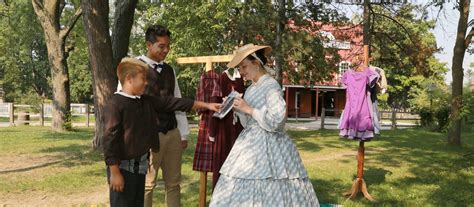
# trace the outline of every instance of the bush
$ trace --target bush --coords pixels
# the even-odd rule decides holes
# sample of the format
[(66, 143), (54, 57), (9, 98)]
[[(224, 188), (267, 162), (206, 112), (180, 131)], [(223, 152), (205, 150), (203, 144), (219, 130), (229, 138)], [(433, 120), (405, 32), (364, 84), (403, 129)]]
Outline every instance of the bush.
[(461, 116), (463, 120), (463, 124), (470, 127), (466, 127), (466, 128), (471, 129), (474, 124), (474, 91), (471, 91), (467, 90), (469, 91), (465, 93), (463, 97), (463, 107), (461, 111)]
[(423, 127), (430, 128), (433, 124), (433, 112), (428, 108), (423, 108), (419, 109), (418, 113), (420, 117), (421, 126)]
[(436, 131), (441, 131), (445, 132), (447, 129), (449, 122), (449, 118), (451, 110), (451, 108), (449, 105), (445, 105), (436, 109), (435, 114), (435, 118), (437, 123), (436, 127)]
[(424, 107), (419, 109), (418, 112), (419, 115), (421, 120), (421, 126), (433, 131), (446, 131), (447, 128), (449, 123), (450, 109), (451, 111), (450, 105), (445, 105), (438, 107), (434, 108), (430, 108)]

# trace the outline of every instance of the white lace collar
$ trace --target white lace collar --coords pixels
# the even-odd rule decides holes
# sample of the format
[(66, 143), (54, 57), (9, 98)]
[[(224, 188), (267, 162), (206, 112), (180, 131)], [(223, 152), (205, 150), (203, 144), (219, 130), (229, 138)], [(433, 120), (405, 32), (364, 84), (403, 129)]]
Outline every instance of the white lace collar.
[(139, 99), (142, 97), (140, 96), (136, 96), (128, 94), (122, 91), (118, 91), (113, 94), (116, 94), (121, 95), (128, 98), (135, 99)]

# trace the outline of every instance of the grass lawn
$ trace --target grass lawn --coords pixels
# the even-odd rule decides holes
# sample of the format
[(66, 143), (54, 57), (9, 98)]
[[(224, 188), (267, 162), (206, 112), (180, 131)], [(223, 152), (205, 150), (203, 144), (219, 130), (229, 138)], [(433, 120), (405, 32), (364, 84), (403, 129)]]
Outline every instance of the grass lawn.
[[(332, 130), (312, 131), (293, 131), (289, 132), (298, 148), (316, 191), (320, 203), (341, 204), (347, 206), (474, 206), (474, 132), (463, 132), (462, 147), (447, 146), (444, 134), (430, 132), (420, 129), (403, 129), (405, 130), (383, 131), (383, 136), (374, 141), (366, 143), (365, 170), (364, 178), (368, 185), (369, 192), (377, 201), (373, 203), (366, 201), (360, 194), (356, 199), (347, 201), (341, 194), (349, 190), (356, 175), (357, 162), (355, 156), (357, 152), (357, 142), (342, 140), (337, 137), (337, 131)], [(0, 133), (0, 204), (43, 205), (62, 205), (66, 204), (85, 205), (97, 204), (106, 205), (108, 198), (104, 163), (100, 153), (92, 151), (90, 147), (93, 132), (92, 128), (79, 128), (72, 132), (58, 133), (50, 131), (48, 127), (2, 127)], [(183, 167), (182, 206), (197, 206), (198, 198), (199, 174), (191, 170), (196, 136), (196, 131), (193, 131), (190, 146), (185, 153)], [(155, 206), (164, 206), (164, 187), (161, 181), (155, 192)]]

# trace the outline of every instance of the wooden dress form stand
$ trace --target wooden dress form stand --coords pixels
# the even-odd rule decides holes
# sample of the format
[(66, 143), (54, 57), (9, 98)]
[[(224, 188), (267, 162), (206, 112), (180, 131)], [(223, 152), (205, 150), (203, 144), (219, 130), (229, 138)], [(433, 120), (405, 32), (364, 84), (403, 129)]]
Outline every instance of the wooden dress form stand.
[(369, 200), (371, 201), (375, 201), (375, 199), (369, 194), (367, 190), (366, 183), (363, 178), (364, 157), (365, 151), (364, 145), (365, 141), (360, 141), (359, 144), (357, 159), (358, 160), (357, 169), (357, 177), (354, 181), (351, 190), (343, 194), (349, 198), (347, 199), (354, 199), (357, 194), (360, 190), (362, 192), (364, 197)]
[[(375, 199), (368, 193), (366, 183), (363, 178), (364, 162), (365, 149), (364, 145), (365, 141), (360, 141), (359, 144), (357, 159), (358, 160), (357, 169), (357, 177), (354, 181), (351, 190), (343, 194), (348, 197), (348, 199), (356, 198), (355, 197), (359, 191), (361, 191), (366, 199), (367, 199), (371, 201), (375, 201)], [(368, 32), (368, 23), (364, 22), (364, 48), (363, 46), (364, 52), (364, 64), (367, 68), (369, 65), (369, 48), (367, 30)], [(367, 5), (365, 5), (364, 10), (364, 19), (367, 20), (368, 18), (368, 9)], [(364, 1), (367, 2), (367, 0)]]
[[(178, 64), (200, 64), (205, 63), (205, 71), (207, 72), (211, 70), (212, 70), (212, 65), (213, 63), (222, 62), (228, 62), (232, 59), (233, 55), (223, 55), (219, 56), (205, 56), (189, 57), (177, 58), (176, 60)], [(207, 172), (206, 172), (201, 171), (200, 174), (199, 196), (199, 207), (204, 207), (206, 206), (207, 184)]]

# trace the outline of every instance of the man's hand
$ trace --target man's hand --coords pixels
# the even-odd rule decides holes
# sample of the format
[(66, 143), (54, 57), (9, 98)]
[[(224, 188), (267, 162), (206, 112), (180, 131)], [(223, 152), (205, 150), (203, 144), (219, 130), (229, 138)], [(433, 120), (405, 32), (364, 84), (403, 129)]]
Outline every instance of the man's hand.
[(182, 148), (185, 149), (186, 149), (188, 145), (188, 141), (186, 140), (182, 140), (181, 143)]
[(111, 167), (110, 165), (110, 170), (111, 174), (110, 179), (110, 189), (117, 192), (123, 192), (124, 188), (124, 181), (123, 176), (122, 176), (118, 167), (118, 165), (112, 165)]

